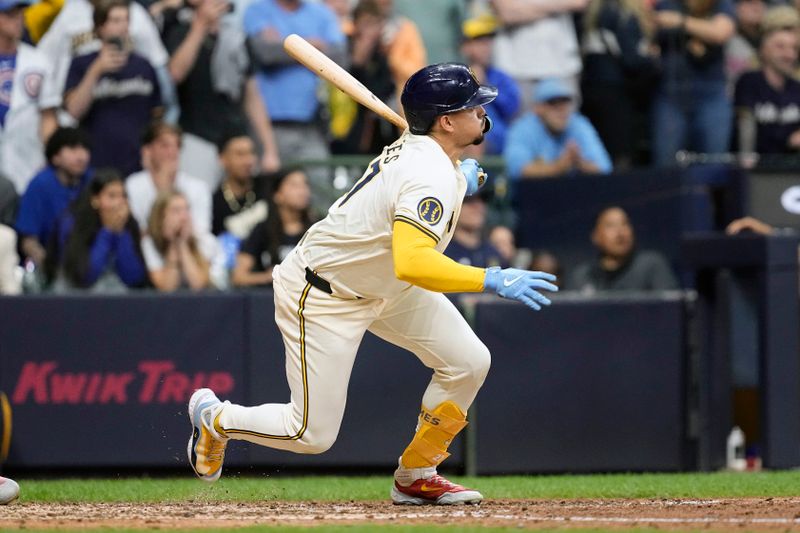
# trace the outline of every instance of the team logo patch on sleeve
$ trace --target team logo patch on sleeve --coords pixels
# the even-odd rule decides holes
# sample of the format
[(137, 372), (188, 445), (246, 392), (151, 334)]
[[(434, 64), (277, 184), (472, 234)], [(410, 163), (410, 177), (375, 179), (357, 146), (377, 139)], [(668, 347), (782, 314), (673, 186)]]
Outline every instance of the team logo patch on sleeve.
[(29, 72), (24, 75), (23, 80), (23, 84), (26, 94), (32, 99), (37, 99), (40, 94), (42, 86), (43, 76), (41, 72)]
[(433, 197), (426, 197), (418, 203), (418, 214), (421, 219), (431, 225), (435, 225), (442, 219), (443, 210), (441, 202), (437, 199)]

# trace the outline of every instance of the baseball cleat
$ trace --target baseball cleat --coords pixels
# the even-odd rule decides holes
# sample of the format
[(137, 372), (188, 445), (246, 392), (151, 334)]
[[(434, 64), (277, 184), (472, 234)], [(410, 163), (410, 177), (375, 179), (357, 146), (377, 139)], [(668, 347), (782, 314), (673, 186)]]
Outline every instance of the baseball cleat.
[(218, 480), (221, 474), (227, 442), (227, 438), (221, 436), (214, 427), (215, 420), (224, 405), (209, 388), (195, 390), (189, 401), (188, 412), (193, 428), (192, 434), (189, 440), (187, 451), (190, 463), (197, 476), (204, 481), (211, 482)]
[(397, 505), (443, 505), (476, 504), (481, 502), (483, 497), (479, 492), (448, 481), (437, 473), (426, 479), (418, 479), (406, 488), (395, 481), (391, 493), (392, 502)]
[(20, 490), (18, 484), (14, 481), (8, 478), (0, 477), (0, 505), (4, 505), (12, 502), (18, 498)]

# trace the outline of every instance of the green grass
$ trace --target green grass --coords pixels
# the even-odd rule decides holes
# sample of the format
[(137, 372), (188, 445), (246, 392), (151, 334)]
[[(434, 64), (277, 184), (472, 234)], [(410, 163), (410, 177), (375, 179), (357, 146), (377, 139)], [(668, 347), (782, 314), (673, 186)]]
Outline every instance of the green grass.
[[(18, 479), (21, 486), (21, 502), (179, 502), (189, 500), (218, 501), (291, 500), (386, 500), (392, 479), (387, 476), (349, 477), (330, 476), (310, 477), (278, 476), (224, 478), (211, 486), (192, 478), (172, 478), (66, 479), (50, 480)], [(778, 472), (744, 473), (618, 474), (602, 475), (486, 477), (453, 479), (481, 490), (487, 498), (542, 499), (577, 498), (688, 498), (800, 496), (800, 471), (782, 471)]]

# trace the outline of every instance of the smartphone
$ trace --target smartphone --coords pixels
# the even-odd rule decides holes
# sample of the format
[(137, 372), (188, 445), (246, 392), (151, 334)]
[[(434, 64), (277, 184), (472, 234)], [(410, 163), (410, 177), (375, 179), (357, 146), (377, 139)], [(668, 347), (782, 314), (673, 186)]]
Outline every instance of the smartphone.
[(109, 37), (111, 38), (106, 39), (106, 43), (110, 45), (116, 47), (117, 51), (122, 51), (124, 47), (124, 43), (122, 38), (117, 36), (113, 37)]

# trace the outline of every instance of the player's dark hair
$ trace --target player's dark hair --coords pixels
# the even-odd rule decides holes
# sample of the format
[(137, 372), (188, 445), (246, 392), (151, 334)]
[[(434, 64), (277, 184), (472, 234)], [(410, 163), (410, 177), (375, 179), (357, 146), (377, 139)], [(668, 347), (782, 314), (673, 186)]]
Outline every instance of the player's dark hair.
[(52, 158), (56, 155), (65, 147), (76, 147), (81, 146), (91, 151), (89, 135), (86, 132), (78, 128), (70, 127), (59, 127), (50, 137), (47, 142), (45, 148), (45, 155), (48, 162), (52, 165)]
[(183, 130), (177, 125), (172, 124), (159, 120), (154, 120), (145, 129), (142, 136), (142, 145), (149, 145), (163, 134), (166, 133), (171, 133), (176, 135), (180, 139), (182, 138)]
[(233, 129), (225, 132), (216, 144), (217, 150), (219, 154), (222, 154), (226, 149), (231, 141), (238, 138), (245, 137), (250, 138), (248, 133), (243, 129)]
[[(279, 249), (285, 233), (283, 224), (278, 207), (274, 201), (274, 197), (287, 177), (294, 173), (299, 172), (307, 177), (307, 174), (303, 168), (298, 166), (292, 166), (264, 176), (264, 181), (266, 185), (266, 195), (268, 202), (268, 215), (265, 224), (265, 228), (267, 240), (267, 251), (270, 256), (272, 265), (277, 265), (280, 261)], [(311, 226), (311, 208), (309, 205), (301, 214), (301, 221), (305, 231)]]
[(126, 0), (100, 0), (95, 3), (93, 14), (93, 23), (95, 32), (107, 22), (111, 11), (115, 8), (124, 8), (129, 11), (129, 2)]

